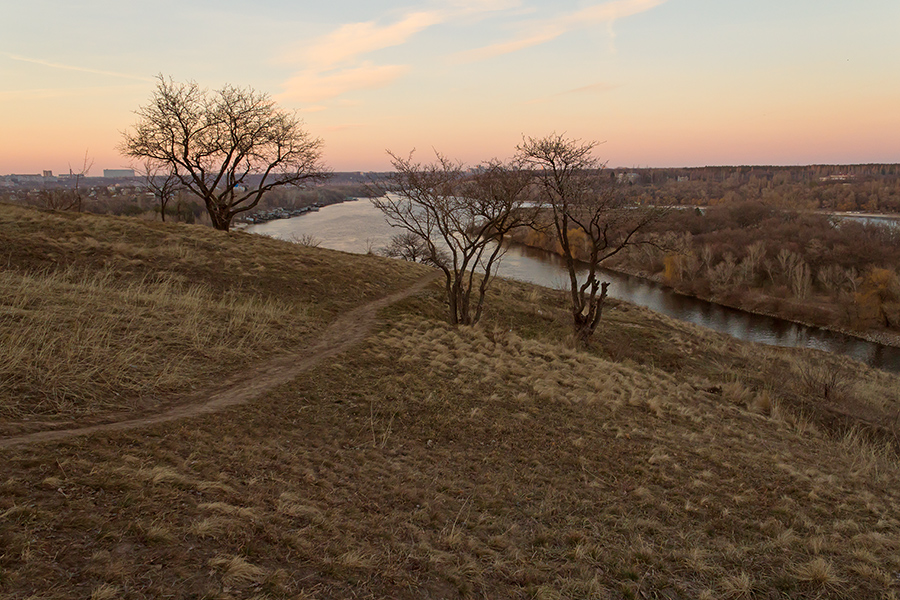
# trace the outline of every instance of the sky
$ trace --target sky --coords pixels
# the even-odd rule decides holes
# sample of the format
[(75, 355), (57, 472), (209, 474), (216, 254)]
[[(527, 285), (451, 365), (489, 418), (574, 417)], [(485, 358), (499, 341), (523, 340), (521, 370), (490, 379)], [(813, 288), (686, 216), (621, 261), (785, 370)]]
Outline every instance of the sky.
[(158, 76), (197, 83), (212, 90), (231, 84), (266, 92), (287, 110), (296, 111), (311, 134), (324, 140), (324, 161), (334, 171), (389, 170), (387, 150), (428, 162), (435, 151), (468, 164), (510, 157), (524, 138), (560, 133), (570, 138), (598, 142), (595, 155), (611, 167), (664, 167), (749, 164), (782, 165), (900, 162), (900, 3), (896, 0), (494, 0), (333, 0), (325, 3), (300, 0), (157, 0), (147, 3), (100, 0), (32, 0), (4, 5), (0, 29), (0, 174), (79, 171), (87, 159), (93, 176), (107, 169), (133, 166), (118, 150), (124, 132), (135, 125), (135, 111), (151, 98)]

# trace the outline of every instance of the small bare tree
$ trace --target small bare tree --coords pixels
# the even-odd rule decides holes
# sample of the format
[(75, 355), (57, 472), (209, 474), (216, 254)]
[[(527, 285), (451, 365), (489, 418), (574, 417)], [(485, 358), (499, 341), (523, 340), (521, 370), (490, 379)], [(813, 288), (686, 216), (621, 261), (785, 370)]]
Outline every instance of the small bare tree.
[(87, 177), (93, 165), (93, 160), (89, 158), (86, 150), (81, 171), (75, 172), (69, 165), (69, 180), (73, 185), (69, 188), (61, 188), (42, 190), (39, 195), (41, 204), (47, 209), (56, 210), (81, 212), (84, 207), (83, 191), (81, 185), (83, 179)]
[(138, 120), (132, 132), (125, 132), (121, 150), (125, 155), (144, 161), (167, 172), (173, 173), (183, 187), (203, 200), (214, 228), (227, 231), (236, 215), (254, 208), (266, 192), (283, 185), (298, 185), (306, 181), (324, 178), (327, 174), (325, 167), (320, 163), (322, 140), (311, 137), (295, 114), (281, 110), (269, 96), (251, 89), (227, 85), (213, 93), (200, 88), (195, 82), (177, 83), (160, 76), (150, 103), (137, 111)]
[(765, 243), (760, 240), (747, 247), (746, 255), (739, 265), (739, 275), (742, 284), (754, 285), (758, 272), (766, 253)]
[[(597, 142), (584, 142), (555, 133), (543, 138), (525, 138), (518, 148), (518, 159), (533, 170), (543, 194), (542, 200), (550, 214), (550, 226), (557, 237), (568, 275), (574, 331), (577, 343), (588, 344), (601, 318), (610, 283), (600, 281), (600, 266), (607, 260), (635, 241), (635, 234), (660, 216), (660, 211), (627, 205), (617, 192), (611, 179), (600, 175), (604, 165), (591, 154)], [(579, 271), (582, 266), (587, 268), (583, 280), (579, 280)]]
[(383, 248), (381, 252), (384, 256), (392, 258), (397, 258), (412, 262), (417, 262), (425, 264), (430, 264), (437, 267), (445, 262), (449, 258), (446, 253), (441, 253), (434, 259), (431, 257), (427, 243), (420, 237), (408, 231), (392, 236), (388, 245)]
[(38, 191), (38, 200), (41, 207), (50, 210), (69, 211), (74, 210), (79, 213), (82, 203), (82, 199), (77, 190), (62, 188), (55, 188), (53, 189), (46, 189)]
[(173, 199), (175, 195), (182, 187), (181, 182), (176, 174), (174, 170), (162, 167), (162, 166), (149, 161), (144, 164), (143, 168), (140, 172), (143, 179), (147, 186), (155, 196), (159, 202), (161, 219), (164, 223), (168, 203)]
[(304, 247), (319, 248), (323, 241), (316, 237), (312, 234), (306, 233), (304, 234), (295, 234), (290, 237), (291, 242)]
[(486, 291), (501, 257), (505, 251), (503, 243), (511, 230), (532, 223), (535, 209), (529, 204), (530, 177), (517, 166), (491, 162), (469, 175), (461, 165), (437, 153), (437, 162), (425, 165), (413, 162), (411, 153), (406, 159), (389, 152), (395, 172), (381, 188), (386, 194), (371, 201), (382, 211), (391, 225), (403, 229), (423, 243), (425, 255), (423, 261), (438, 266), (444, 274), (451, 324), (473, 325), (480, 319)]

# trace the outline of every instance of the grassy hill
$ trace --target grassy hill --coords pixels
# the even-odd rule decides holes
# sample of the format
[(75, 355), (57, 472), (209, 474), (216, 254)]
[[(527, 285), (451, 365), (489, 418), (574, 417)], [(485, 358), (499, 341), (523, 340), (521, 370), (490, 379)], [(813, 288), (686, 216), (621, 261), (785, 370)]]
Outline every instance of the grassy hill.
[(896, 598), (900, 593), (900, 466), (894, 449), (900, 405), (898, 378), (834, 356), (746, 344), (621, 302), (609, 311), (590, 352), (570, 348), (564, 297), (550, 290), (498, 280), (481, 326), (455, 329), (444, 323), (440, 281), (381, 310), (372, 334), (240, 405), (191, 417), (37, 443), (21, 437), (34, 432), (121, 422), (202, 400), (241, 374), (264, 379), (271, 361), (288, 362), (350, 330), (361, 307), (420, 282), (431, 272), (413, 264), (304, 247), (242, 233), (86, 215), (43, 213), (2, 204), (0, 221), (0, 598)]

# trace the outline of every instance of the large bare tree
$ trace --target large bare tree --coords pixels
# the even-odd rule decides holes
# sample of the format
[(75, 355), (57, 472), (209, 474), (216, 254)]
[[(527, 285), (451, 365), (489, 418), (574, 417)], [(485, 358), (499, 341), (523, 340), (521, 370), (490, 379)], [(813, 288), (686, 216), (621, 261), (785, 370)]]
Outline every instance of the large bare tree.
[(473, 325), (480, 320), (487, 289), (505, 249), (503, 244), (511, 230), (532, 223), (535, 210), (530, 199), (530, 176), (515, 165), (493, 161), (469, 172), (460, 164), (438, 154), (435, 162), (428, 164), (413, 163), (412, 155), (406, 158), (391, 154), (394, 172), (382, 186), (387, 193), (371, 202), (384, 213), (390, 225), (404, 230), (423, 242), (425, 257), (420, 259), (441, 269), (444, 275), (451, 324)]
[(554, 133), (543, 138), (525, 138), (518, 147), (517, 159), (531, 168), (542, 191), (542, 203), (549, 213), (549, 226), (557, 239), (567, 270), (575, 339), (577, 343), (588, 344), (600, 321), (607, 296), (609, 283), (601, 281), (600, 266), (607, 260), (635, 241), (636, 234), (647, 225), (659, 217), (660, 211), (629, 205), (616, 190), (614, 180), (603, 175), (603, 164), (592, 155), (597, 142), (585, 142)]
[(279, 186), (294, 185), (325, 177), (328, 172), (321, 162), (322, 141), (306, 132), (302, 121), (293, 113), (281, 110), (267, 94), (230, 85), (213, 92), (200, 88), (196, 82), (178, 83), (160, 76), (150, 102), (136, 111), (138, 118), (133, 131), (125, 131), (121, 151), (126, 155), (144, 162), (166, 173), (173, 173), (183, 187), (202, 199), (215, 228), (227, 231), (236, 215), (254, 208), (266, 192)]

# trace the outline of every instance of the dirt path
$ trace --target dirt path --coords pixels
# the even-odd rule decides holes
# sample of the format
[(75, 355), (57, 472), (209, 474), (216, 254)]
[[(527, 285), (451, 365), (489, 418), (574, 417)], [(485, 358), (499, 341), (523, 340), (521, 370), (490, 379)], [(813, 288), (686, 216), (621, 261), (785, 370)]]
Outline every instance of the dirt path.
[(0, 449), (16, 445), (63, 440), (77, 436), (107, 431), (116, 431), (141, 427), (212, 413), (256, 399), (268, 391), (295, 378), (301, 373), (363, 341), (375, 325), (378, 310), (419, 292), (438, 277), (436, 273), (422, 279), (410, 287), (361, 306), (341, 316), (321, 333), (315, 343), (292, 354), (277, 357), (269, 361), (242, 371), (215, 388), (194, 394), (184, 403), (158, 414), (82, 427), (38, 432), (4, 438), (0, 438)]

